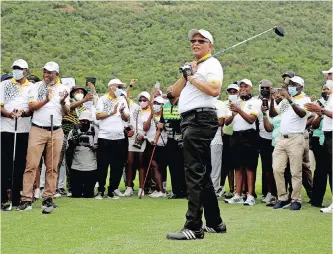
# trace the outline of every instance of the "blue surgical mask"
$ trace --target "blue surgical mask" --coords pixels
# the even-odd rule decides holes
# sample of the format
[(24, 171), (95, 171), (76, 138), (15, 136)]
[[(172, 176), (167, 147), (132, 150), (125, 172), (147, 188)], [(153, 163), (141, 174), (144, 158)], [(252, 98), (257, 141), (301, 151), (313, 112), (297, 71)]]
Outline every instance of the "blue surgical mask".
[(20, 80), (24, 77), (23, 70), (15, 69), (16, 70), (12, 70), (13, 78), (16, 80)]
[(159, 105), (153, 105), (153, 108), (154, 112), (158, 113), (159, 112), (161, 111), (161, 106)]
[(235, 95), (228, 95), (228, 100), (232, 102), (233, 101), (237, 100), (238, 99), (238, 95), (237, 94)]
[(298, 92), (297, 91), (297, 87), (288, 87), (288, 92), (291, 96), (295, 96)]
[(116, 96), (116, 97), (120, 97), (122, 94), (123, 90), (118, 88), (117, 88), (115, 92), (114, 92)]

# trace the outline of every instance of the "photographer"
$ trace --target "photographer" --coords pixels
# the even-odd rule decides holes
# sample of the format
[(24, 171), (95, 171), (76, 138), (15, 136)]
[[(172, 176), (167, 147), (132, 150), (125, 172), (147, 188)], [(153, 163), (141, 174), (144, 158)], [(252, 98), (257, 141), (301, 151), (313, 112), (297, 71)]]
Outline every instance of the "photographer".
[[(238, 204), (243, 204), (249, 206), (253, 206), (255, 203), (254, 193), (255, 183), (255, 177), (258, 158), (257, 135), (255, 123), (259, 114), (260, 108), (260, 101), (256, 99), (252, 96), (252, 83), (249, 79), (244, 79), (239, 81), (240, 93), (240, 100), (230, 103), (230, 111), (226, 118), (225, 123), (227, 125), (233, 124), (233, 132), (230, 143), (233, 165), (236, 173), (236, 194), (230, 199), (225, 199), (225, 203)], [(244, 181), (243, 172), (245, 172), (248, 189), (246, 201), (241, 197), (242, 187)]]
[[(210, 175), (212, 170), (211, 159), (210, 145), (218, 128), (218, 120), (214, 104), (214, 98), (220, 94), (223, 76), (223, 70), (219, 61), (215, 58), (211, 57), (214, 42), (211, 34), (205, 30), (191, 29), (188, 34), (190, 45), (195, 59), (191, 64), (186, 64), (180, 69), (183, 75), (173, 86), (172, 93), (174, 97), (180, 96), (179, 101), (179, 111), (182, 117), (181, 128), (183, 136), (185, 176), (188, 194), (188, 210), (186, 214), (186, 222), (183, 229), (178, 233), (168, 233), (167, 238), (171, 240), (183, 240), (200, 239), (204, 238), (204, 230), (207, 232), (226, 233), (226, 227), (221, 218), (216, 195), (212, 183)], [(206, 221), (206, 226), (203, 227), (202, 218), (203, 208)]]
[(98, 145), (97, 153), (98, 183), (99, 184), (98, 193), (94, 198), (99, 200), (104, 198), (104, 194), (106, 181), (109, 165), (110, 167), (110, 174), (108, 192), (108, 199), (118, 199), (122, 195), (118, 189), (122, 174), (124, 164), (126, 159), (124, 155), (125, 146), (124, 121), (129, 121), (129, 111), (127, 103), (124, 97), (121, 96), (122, 90), (118, 88), (124, 84), (118, 79), (112, 79), (108, 84), (108, 93), (98, 99), (96, 110), (96, 119), (99, 120)]
[(98, 134), (97, 129), (95, 129), (92, 123), (93, 119), (91, 115), (91, 112), (86, 110), (81, 113), (79, 119), (80, 122), (79, 126), (71, 130), (68, 136), (68, 147), (66, 152), (67, 164), (71, 169), (71, 175), (72, 197), (77, 198), (83, 197), (86, 198), (92, 198), (94, 195), (94, 188), (96, 181), (97, 166), (96, 153), (97, 146), (98, 140)]
[[(332, 139), (333, 125), (332, 121), (333, 103), (332, 90), (333, 88), (331, 80), (327, 80), (326, 85), (328, 89), (327, 94), (329, 97), (325, 108), (322, 108), (322, 106), (312, 103), (307, 103), (305, 106), (309, 111), (314, 112), (319, 115), (317, 116), (323, 117), (322, 130), (324, 134), (323, 152), (322, 156), (323, 164), (321, 164), (324, 168), (321, 180), (323, 190), (326, 185), (326, 181), (327, 173), (329, 176), (329, 181), (332, 192)], [(333, 209), (332, 203), (328, 208), (322, 208), (320, 212), (327, 213), (332, 213)], [(318, 121), (313, 123), (314, 127), (318, 127)], [(320, 192), (320, 198), (324, 195)]]
[(271, 97), (271, 93), (273, 86), (272, 82), (268, 80), (261, 80), (259, 84), (259, 88), (261, 101), (261, 111), (258, 117), (259, 123), (259, 149), (261, 160), (263, 177), (263, 181), (267, 187), (267, 193), (263, 201), (266, 205), (270, 205), (275, 204), (276, 200), (277, 193), (276, 186), (273, 173), (272, 162), (272, 156), (274, 148), (272, 145), (272, 133), (266, 131), (264, 125), (264, 118), (269, 118), (266, 113), (269, 107), (268, 105), (269, 101), (274, 102)]
[(288, 90), (282, 90), (281, 94), (284, 98), (277, 108), (273, 104), (269, 110), (270, 117), (273, 117), (280, 113), (281, 119), (280, 131), (281, 135), (277, 140), (273, 155), (273, 170), (277, 188), (278, 200), (274, 208), (275, 209), (283, 208), (290, 205), (290, 201), (288, 195), (285, 184), (285, 179), (284, 175), (288, 160), (289, 158), (292, 178), (292, 184), (293, 190), (291, 196), (291, 210), (300, 210), (302, 201), (301, 197), (302, 183), (302, 158), (303, 158), (305, 142), (304, 133), (307, 121), (307, 112), (304, 107), (306, 103), (310, 102), (310, 98), (306, 97), (302, 93), (304, 86), (304, 81), (301, 77), (295, 76), (289, 80)]

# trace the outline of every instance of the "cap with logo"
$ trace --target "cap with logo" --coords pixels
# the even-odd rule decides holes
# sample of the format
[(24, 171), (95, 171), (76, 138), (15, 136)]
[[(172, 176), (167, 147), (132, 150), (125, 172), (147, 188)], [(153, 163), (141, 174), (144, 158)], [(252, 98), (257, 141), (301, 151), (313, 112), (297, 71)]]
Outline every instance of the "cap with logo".
[(298, 76), (295, 76), (291, 78), (290, 81), (298, 84), (302, 86), (303, 88), (305, 84), (303, 79), (302, 78)]
[(241, 85), (243, 83), (252, 87), (253, 86), (251, 81), (248, 79), (243, 79), (239, 81), (238, 84)]
[(212, 43), (210, 44), (214, 44), (214, 40), (212, 35), (211, 34), (211, 33), (206, 30), (200, 29), (192, 29), (188, 32), (188, 36), (189, 40), (192, 40), (195, 34), (199, 34), (203, 36), (203, 37), (207, 39)]

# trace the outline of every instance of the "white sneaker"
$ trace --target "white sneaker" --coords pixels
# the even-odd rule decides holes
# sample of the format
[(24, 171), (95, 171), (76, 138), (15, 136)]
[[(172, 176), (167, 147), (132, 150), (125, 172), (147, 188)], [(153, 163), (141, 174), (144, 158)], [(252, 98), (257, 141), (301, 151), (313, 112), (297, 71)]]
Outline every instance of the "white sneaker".
[(36, 188), (34, 193), (34, 197), (35, 199), (39, 199), (41, 194), (40, 189), (38, 188)]
[(113, 193), (117, 196), (120, 197), (124, 197), (125, 195), (118, 190), (120, 189), (115, 189)]
[(268, 192), (266, 196), (262, 201), (264, 203), (265, 203), (269, 202), (272, 198), (272, 196), (270, 192)]
[(58, 191), (54, 196), (54, 198), (60, 198), (61, 196), (61, 195)]
[(224, 203), (235, 204), (243, 204), (244, 202), (242, 197), (237, 194), (235, 194), (234, 197), (232, 197), (231, 199), (227, 199), (223, 200), (226, 202)]
[(246, 201), (242, 204), (246, 206), (251, 206), (255, 205), (255, 198), (252, 196), (248, 194), (247, 197)]
[(71, 192), (67, 192), (67, 197), (72, 197), (72, 193)]
[(141, 191), (142, 191), (142, 196), (144, 196), (144, 189), (143, 191), (140, 187), (138, 191), (138, 196), (140, 196), (141, 195)]
[(149, 196), (153, 198), (166, 197), (166, 193), (162, 193), (161, 191), (158, 192), (156, 191), (151, 194)]
[(116, 200), (121, 198), (114, 193), (116, 192), (113, 192), (110, 197), (108, 194), (107, 198), (110, 199), (111, 199)]
[(133, 188), (131, 187), (127, 187), (124, 193), (124, 196), (128, 197), (133, 195)]
[(218, 197), (222, 197), (226, 192), (223, 186), (222, 186), (219, 188), (218, 189), (216, 192), (216, 196)]
[(96, 200), (102, 200), (103, 198), (102, 194), (100, 191), (95, 197)]
[(99, 183), (97, 182), (96, 181), (95, 188), (98, 188), (99, 187)]
[(333, 211), (333, 205), (332, 203), (329, 207), (320, 209), (320, 212), (325, 213), (332, 213)]

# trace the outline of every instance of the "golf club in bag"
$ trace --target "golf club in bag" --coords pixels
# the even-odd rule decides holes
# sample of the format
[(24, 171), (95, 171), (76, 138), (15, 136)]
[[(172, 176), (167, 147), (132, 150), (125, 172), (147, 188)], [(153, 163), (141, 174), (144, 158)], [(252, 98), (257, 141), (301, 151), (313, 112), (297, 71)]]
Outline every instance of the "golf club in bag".
[[(245, 40), (227, 48), (223, 50), (217, 52), (210, 57), (215, 57), (228, 51), (242, 44), (255, 38), (273, 30), (278, 36), (283, 37), (285, 33), (284, 29), (283, 28), (278, 26), (274, 26), (274, 27), (267, 30), (256, 35)], [(198, 61), (198, 64), (208, 59), (208, 58), (205, 59), (201, 61)]]
[[(51, 167), (53, 171), (53, 154), (54, 156), (53, 148), (53, 144), (54, 146), (53, 141), (53, 116), (51, 113), (50, 117), (51, 127), (51, 157), (52, 155), (51, 160)], [(54, 208), (53, 205), (52, 206), (48, 206), (43, 209), (42, 213), (44, 214), (48, 214), (52, 212)]]
[(152, 154), (151, 156), (147, 170), (147, 173), (146, 173), (144, 181), (141, 187), (141, 191), (139, 197), (140, 200), (142, 197), (143, 191), (144, 193), (144, 188), (147, 178), (147, 177), (149, 173), (150, 168), (154, 154), (156, 147), (156, 143), (153, 148)]

